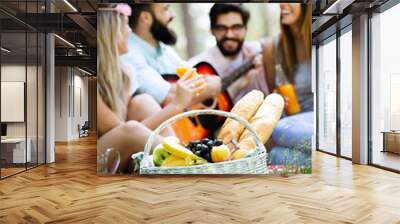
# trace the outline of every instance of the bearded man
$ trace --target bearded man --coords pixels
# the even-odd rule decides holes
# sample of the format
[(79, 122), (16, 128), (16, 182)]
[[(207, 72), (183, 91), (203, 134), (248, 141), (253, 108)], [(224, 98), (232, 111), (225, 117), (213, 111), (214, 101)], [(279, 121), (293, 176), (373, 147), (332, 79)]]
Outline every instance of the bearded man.
[[(129, 52), (121, 57), (121, 61), (131, 72), (132, 77), (130, 77), (134, 85), (132, 95), (137, 94), (146, 94), (151, 96), (162, 106), (167, 105), (174, 97), (176, 86), (175, 84), (171, 84), (162, 78), (162, 74), (175, 74), (177, 67), (187, 67), (190, 65), (181, 59), (170, 45), (174, 45), (177, 41), (177, 37), (174, 31), (169, 28), (168, 26), (175, 16), (168, 3), (135, 3), (130, 5), (132, 9), (132, 15), (129, 19), (130, 26), (133, 31), (128, 40)], [(204, 99), (213, 98), (219, 94), (221, 86), (220, 77), (205, 75), (205, 81), (207, 85), (207, 90), (200, 94), (199, 98)]]
[[(238, 3), (218, 3), (213, 5), (209, 13), (211, 32), (216, 41), (216, 46), (206, 50), (188, 61), (193, 66), (200, 62), (205, 61), (212, 65), (222, 78), (227, 77), (241, 65), (251, 58), (254, 58), (253, 61), (254, 68), (249, 71), (241, 78), (234, 83), (227, 89), (230, 96), (235, 104), (243, 95), (255, 89), (262, 91), (266, 96), (269, 92), (263, 68), (261, 55), (256, 54), (261, 51), (261, 44), (258, 42), (245, 42), (245, 38), (247, 33), (247, 24), (250, 16), (249, 12)], [(257, 55), (256, 58), (252, 56)]]

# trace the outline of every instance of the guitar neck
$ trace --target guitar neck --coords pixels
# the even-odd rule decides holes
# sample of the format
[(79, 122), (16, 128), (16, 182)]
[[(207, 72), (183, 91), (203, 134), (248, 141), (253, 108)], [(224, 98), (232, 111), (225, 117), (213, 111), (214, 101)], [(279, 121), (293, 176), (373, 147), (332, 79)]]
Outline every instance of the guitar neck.
[(237, 80), (244, 75), (250, 70), (254, 67), (253, 62), (254, 56), (247, 60), (247, 61), (221, 80), (222, 85), (222, 89), (221, 87), (222, 92), (226, 91), (229, 86)]

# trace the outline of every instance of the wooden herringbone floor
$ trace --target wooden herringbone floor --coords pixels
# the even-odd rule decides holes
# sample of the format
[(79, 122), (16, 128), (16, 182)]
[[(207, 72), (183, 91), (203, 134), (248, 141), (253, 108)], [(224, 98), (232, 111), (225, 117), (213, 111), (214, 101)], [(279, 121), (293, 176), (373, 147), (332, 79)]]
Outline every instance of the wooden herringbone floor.
[(0, 223), (169, 223), (173, 224), (184, 223), (331, 223), (400, 223), (400, 175), (375, 168), (366, 166), (353, 165), (348, 161), (317, 152), (313, 154), (313, 174), (285, 178), (269, 176), (227, 176), (223, 177), (205, 176), (175, 177), (100, 177), (96, 175), (95, 161), (96, 157), (95, 138), (87, 138), (81, 141), (57, 145), (56, 155), (57, 159), (55, 164), (40, 167), (7, 179), (0, 181)]

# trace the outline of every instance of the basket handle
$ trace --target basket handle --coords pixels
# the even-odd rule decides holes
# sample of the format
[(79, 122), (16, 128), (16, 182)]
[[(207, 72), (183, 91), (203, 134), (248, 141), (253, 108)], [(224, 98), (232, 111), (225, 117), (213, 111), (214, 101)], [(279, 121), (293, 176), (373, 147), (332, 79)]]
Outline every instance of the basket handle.
[(181, 119), (187, 117), (192, 117), (200, 115), (213, 115), (222, 116), (233, 119), (243, 125), (248, 129), (255, 140), (257, 146), (256, 150), (258, 150), (261, 152), (266, 152), (265, 148), (255, 131), (248, 121), (247, 121), (240, 116), (230, 112), (226, 112), (217, 110), (190, 110), (192, 111), (185, 112), (174, 116), (170, 118), (164, 122), (156, 129), (153, 132), (150, 136), (145, 146), (144, 151), (144, 155), (141, 166), (149, 166), (153, 163), (149, 159), (150, 151), (155, 140), (162, 130), (163, 130), (168, 126)]

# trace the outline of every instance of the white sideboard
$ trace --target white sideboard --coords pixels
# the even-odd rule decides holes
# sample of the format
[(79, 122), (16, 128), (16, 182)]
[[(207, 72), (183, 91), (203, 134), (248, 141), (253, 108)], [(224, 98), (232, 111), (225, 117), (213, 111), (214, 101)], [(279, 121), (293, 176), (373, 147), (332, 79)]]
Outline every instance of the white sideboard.
[[(27, 141), (25, 142), (25, 138), (7, 138), (1, 140), (2, 150), (2, 152), (8, 151), (12, 150), (12, 163), (20, 163), (31, 162), (32, 153), (31, 152), (32, 146), (32, 142), (30, 138), (27, 138)], [(25, 155), (25, 143), (27, 142), (26, 153)], [(5, 147), (7, 148), (2, 148)], [(2, 156), (4, 159), (3, 155)]]

